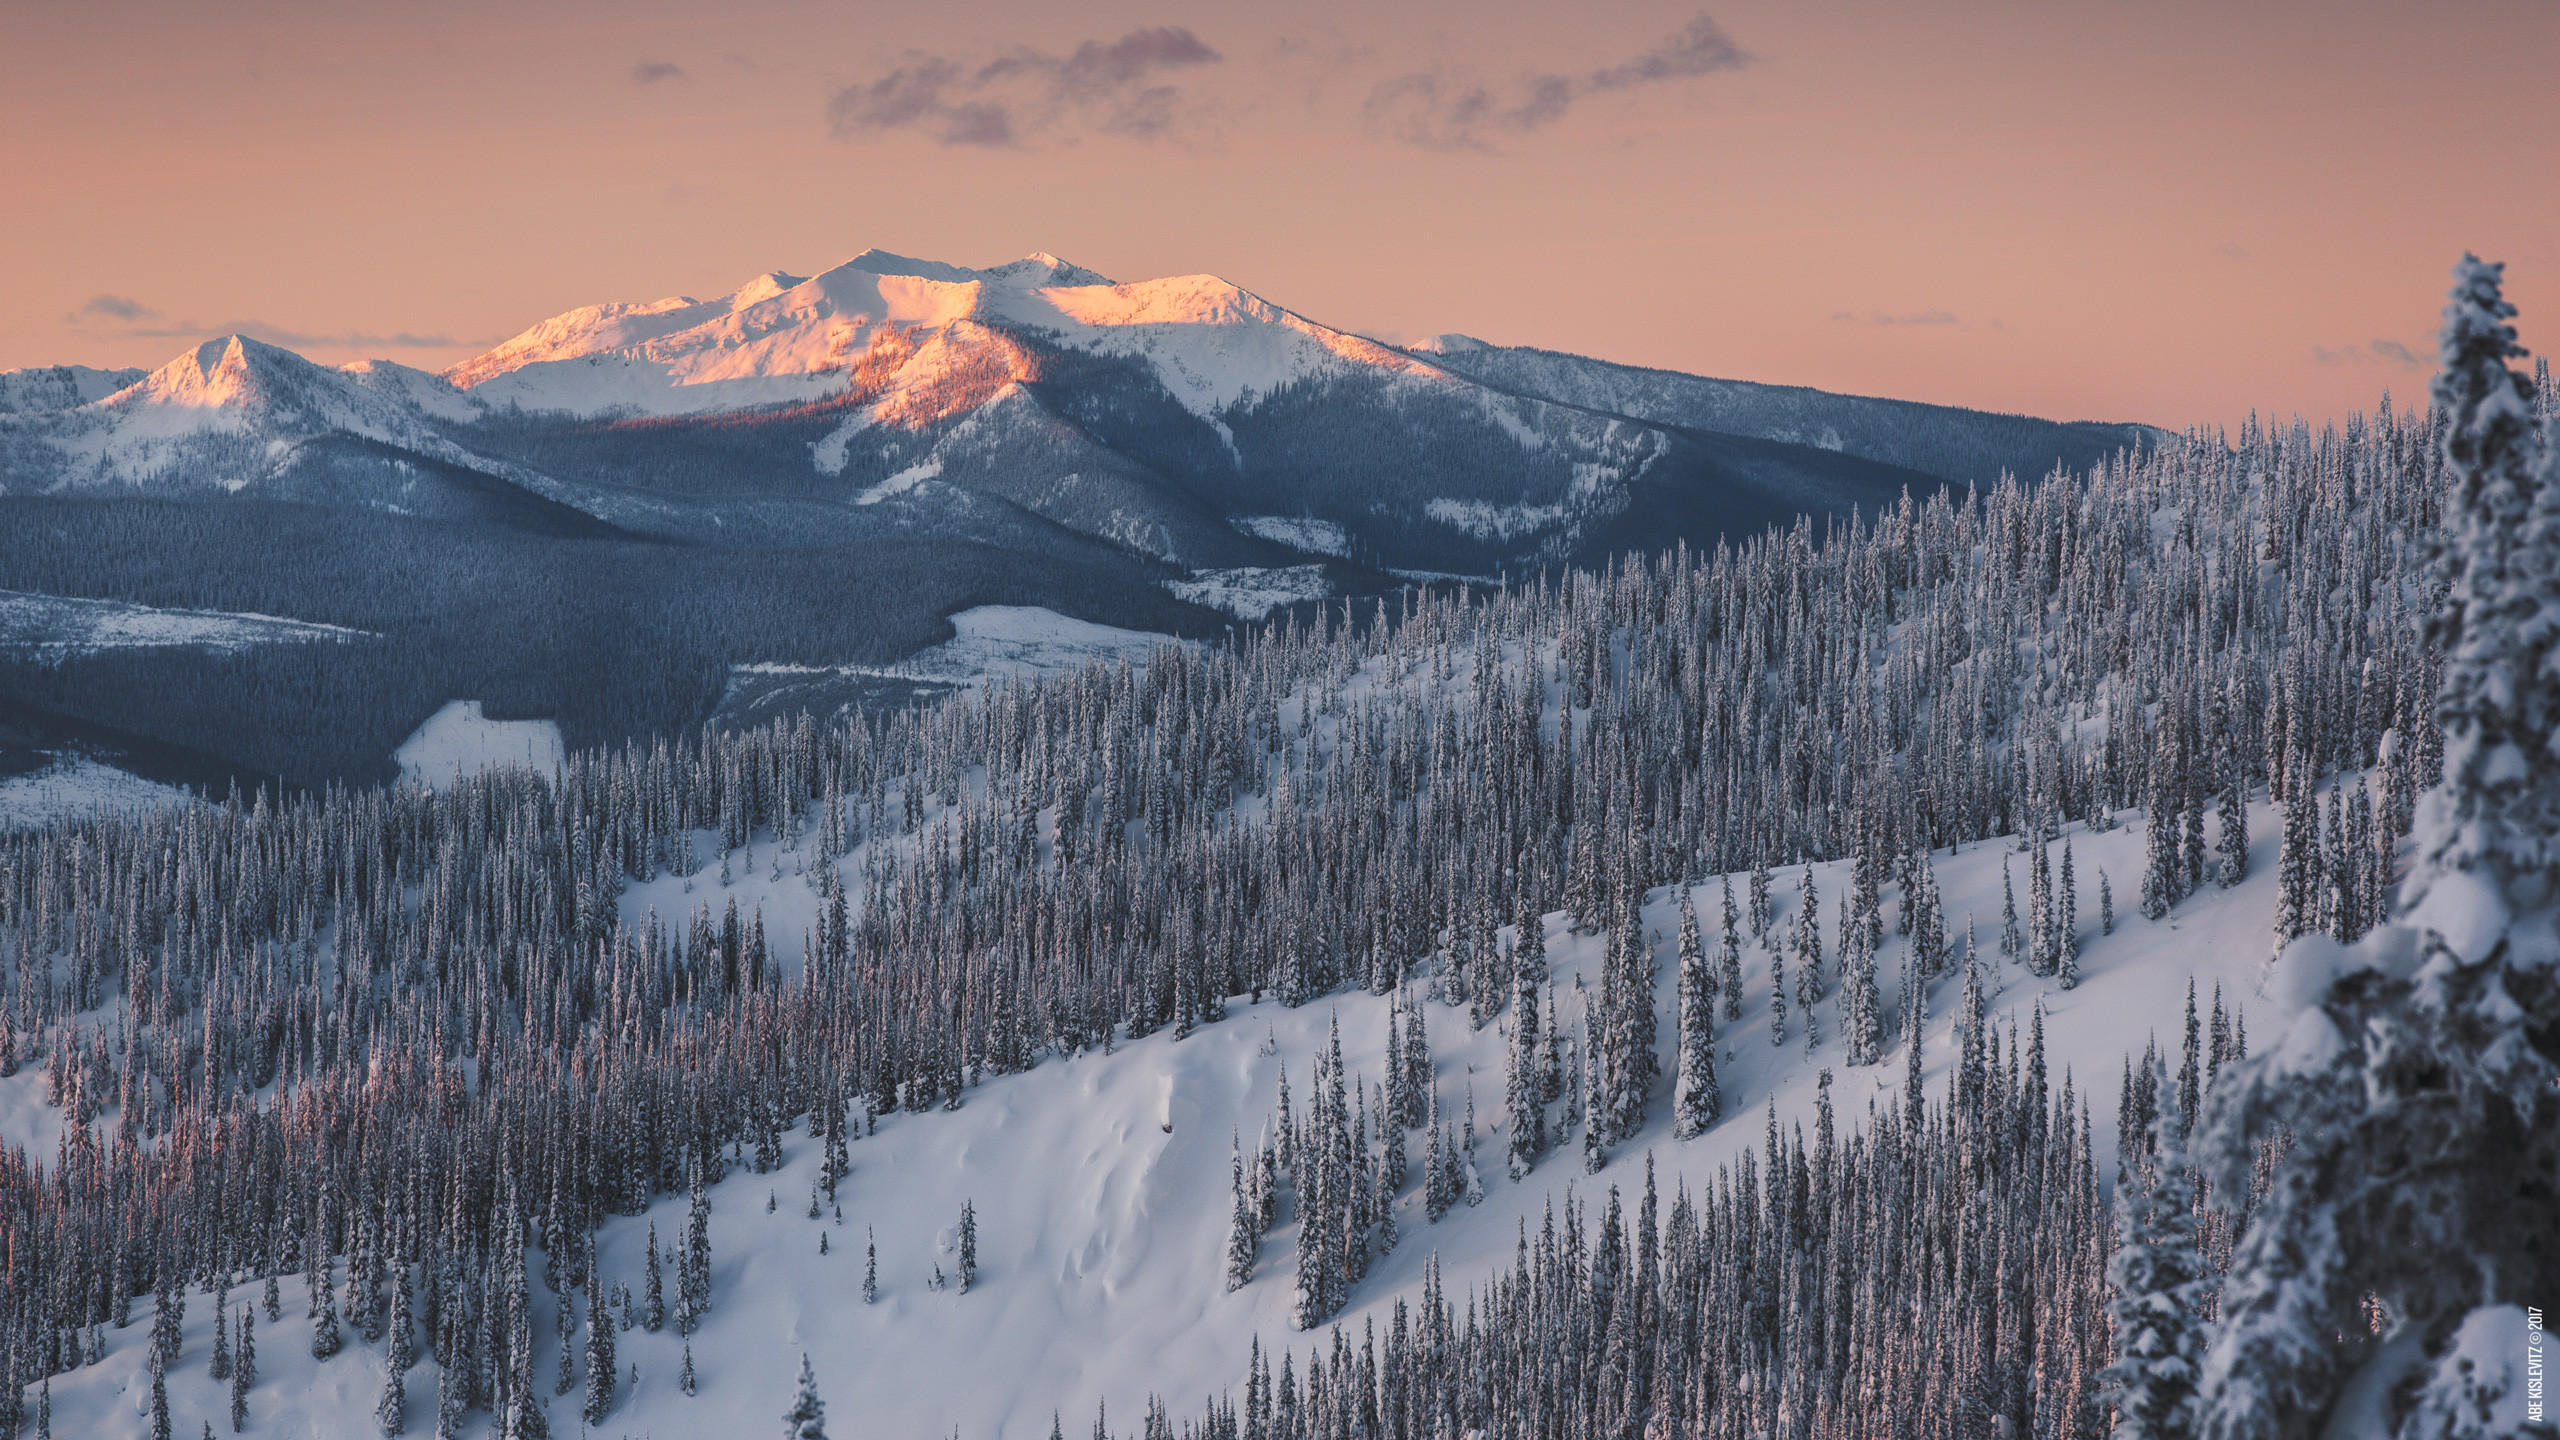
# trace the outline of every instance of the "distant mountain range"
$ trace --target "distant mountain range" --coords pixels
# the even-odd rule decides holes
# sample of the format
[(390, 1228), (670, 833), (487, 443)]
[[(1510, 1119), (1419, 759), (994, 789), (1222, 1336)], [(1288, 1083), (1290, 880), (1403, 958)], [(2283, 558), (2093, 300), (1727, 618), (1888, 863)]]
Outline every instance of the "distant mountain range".
[(2081, 465), (2145, 437), (2141, 426), (2062, 423), (1652, 371), (1449, 336), (1404, 350), (1318, 324), (1210, 275), (1119, 284), (1046, 254), (979, 271), (873, 251), (810, 278), (773, 271), (718, 299), (587, 306), (552, 318), (438, 376), (382, 360), (331, 369), (241, 335), (203, 342), (148, 375), (65, 367), (0, 374), (0, 483), (11, 493), (254, 494), (408, 514), (732, 544), (815, 544), (879, 533), (890, 516), (998, 533), (1033, 518), (1186, 570), (1280, 564), (1317, 552), (1384, 568), (1474, 574), (1749, 530), (1796, 515), (1886, 504), (1903, 490)]
[(813, 277), (768, 272), (724, 297), (594, 305), (560, 314), (439, 375), (378, 359), (335, 368), (241, 335), (206, 340), (149, 373), (61, 367), (0, 373), (0, 589), (289, 618), (365, 631), (377, 641), (224, 661), (119, 652), (44, 663), (0, 653), (0, 697), (301, 778), (368, 772), (425, 713), (455, 697), (561, 720), (573, 745), (683, 729), (723, 713), (741, 666), (877, 666), (952, 637), (946, 616), (976, 605), (1041, 607), (1126, 629), (1197, 636), (1319, 598), (1371, 594), (1415, 578), (1484, 577), (1748, 535), (1799, 517), (1875, 513), (1907, 494), (2085, 466), (2158, 433), (2137, 425), (2068, 423), (1654, 371), (1451, 335), (1403, 348), (1328, 327), (1207, 274), (1120, 284), (1048, 254), (972, 270), (873, 250)]

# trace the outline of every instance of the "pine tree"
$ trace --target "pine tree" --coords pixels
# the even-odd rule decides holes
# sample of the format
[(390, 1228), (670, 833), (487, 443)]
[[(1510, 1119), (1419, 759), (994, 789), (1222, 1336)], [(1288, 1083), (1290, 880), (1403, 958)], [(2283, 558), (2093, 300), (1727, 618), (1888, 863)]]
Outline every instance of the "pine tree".
[(866, 1226), (866, 1257), (862, 1292), (865, 1305), (876, 1303), (878, 1292), (876, 1262), (876, 1238), (870, 1228)]
[(1716, 956), (1716, 989), (1720, 993), (1725, 1021), (1739, 1022), (1743, 1014), (1741, 1002), (1741, 946), (1730, 873), (1723, 877), (1720, 936)]
[(404, 1434), (407, 1423), (404, 1375), (415, 1362), (413, 1306), (414, 1300), (410, 1266), (404, 1256), (393, 1259), (394, 1283), (388, 1342), (385, 1358), (386, 1384), (376, 1410), (376, 1421), (386, 1436)]
[(797, 1393), (791, 1406), (784, 1416), (785, 1426), (782, 1440), (826, 1440), (824, 1425), (824, 1404), (816, 1392), (813, 1368), (808, 1357), (804, 1352)]
[(1239, 1132), (1231, 1132), (1231, 1193), (1232, 1205), (1225, 1288), (1231, 1293), (1250, 1283), (1258, 1234), (1253, 1211), (1247, 1192)]
[(618, 1370), (613, 1321), (606, 1304), (599, 1272), (601, 1267), (591, 1259), (586, 1268), (587, 1343), (585, 1349), (585, 1389), (582, 1416), (588, 1426), (600, 1425), (614, 1403)]
[(2112, 935), (2115, 923), (2115, 917), (2112, 896), (2111, 883), (2105, 871), (2101, 868), (2100, 877), (2100, 914), (2102, 935)]
[(2248, 784), (2244, 773), (2234, 764), (2220, 801), (2220, 826), (2216, 849), (2218, 860), (2216, 875), (2219, 884), (2226, 888), (2238, 885), (2245, 876), (2248, 866), (2247, 796)]
[(2070, 841), (2065, 838), (2055, 904), (2055, 974), (2059, 988), (2068, 990), (2078, 984), (2080, 943), (2077, 930), (2077, 900), (2073, 853)]
[(314, 1319), (312, 1354), (316, 1360), (325, 1361), (337, 1354), (343, 1343), (336, 1308), (332, 1258), (324, 1255), (319, 1262), (320, 1285), (318, 1293), (318, 1309)]
[[(2116, 1231), (2122, 1240), (2107, 1269), (2117, 1297), (2108, 1306), (2114, 1320), (2113, 1363), (2101, 1373), (2117, 1413), (2116, 1440), (2187, 1440), (2195, 1434), (2199, 1373), (2210, 1330), (2211, 1280), (2197, 1248), (2193, 1189), (2180, 1136), (2188, 1129), (2182, 1113), (2171, 1103), (2153, 1120), (2151, 1154), (2140, 1163), (2144, 1175), (2127, 1177), (2115, 1194)], [(2166, 1077), (2155, 1073), (2154, 1092), (2166, 1093)]]
[(958, 1286), (960, 1294), (967, 1294), (974, 1284), (977, 1276), (977, 1226), (973, 1200), (965, 1199), (957, 1227), (958, 1267)]
[(2343, 1345), (2356, 1296), (2375, 1295), (2395, 1325), (2425, 1346), (2426, 1380), (2397, 1392), (2415, 1404), (2395, 1418), (2401, 1434), (2487, 1433), (2449, 1412), (2477, 1362), (2447, 1345), (2485, 1307), (2531, 1304), (2560, 1286), (2560, 1263), (2543, 1220), (2525, 1221), (2518, 1196), (2560, 1192), (2560, 907), (2551, 887), (2560, 825), (2560, 759), (2545, 742), (2560, 729), (2560, 627), (2560, 463), (2535, 448), (2531, 387), (2505, 363), (2517, 350), (2498, 268), (2465, 256), (2447, 312), (2436, 395), (2450, 484), (2441, 596), (2428, 633), (2444, 662), (2435, 715), (2443, 735), (2443, 780), (2420, 804), (2404, 936), (2352, 950), (2277, 1055), (2227, 1065), (2216, 1084), (2201, 1145), (2208, 1180), (2232, 1194), (2250, 1182), (2265, 1143), (2286, 1134), (2294, 1141), (2230, 1262), (2204, 1377), (2205, 1437), (2304, 1436), (2348, 1383), (2353, 1355)]
[(652, 1221), (647, 1233), (645, 1280), (645, 1298), (642, 1325), (650, 1333), (657, 1333), (665, 1324), (665, 1312), (661, 1260), (655, 1227)]
[(165, 1363), (163, 1349), (155, 1337), (149, 1352), (149, 1377), (150, 1381), (149, 1402), (151, 1422), (151, 1440), (171, 1440), (172, 1433), (165, 1379)]
[(247, 1416), (247, 1396), (256, 1379), (254, 1330), (256, 1313), (254, 1307), (243, 1307), (238, 1330), (238, 1341), (230, 1378), (230, 1412), (232, 1429), (236, 1432), (244, 1430)]
[[(1694, 910), (1687, 887), (1683, 884), (1681, 900), (1679, 995), (1679, 1044), (1674, 1105), (1674, 1138), (1695, 1138), (1720, 1117), (1722, 1101), (1713, 1065), (1713, 1017), (1716, 979), (1700, 946)], [(1730, 905), (1729, 880), (1725, 897)]]

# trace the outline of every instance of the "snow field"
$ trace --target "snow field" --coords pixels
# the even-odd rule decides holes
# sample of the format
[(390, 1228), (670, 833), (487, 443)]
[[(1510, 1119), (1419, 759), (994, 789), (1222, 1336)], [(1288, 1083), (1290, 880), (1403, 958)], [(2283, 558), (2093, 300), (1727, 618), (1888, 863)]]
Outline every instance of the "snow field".
[(457, 772), (471, 776), (501, 766), (524, 766), (548, 775), (562, 763), (566, 753), (557, 723), (548, 720), (500, 721), (487, 719), (480, 701), (455, 700), (428, 718), (393, 754), (405, 784), (442, 788), (451, 784)]

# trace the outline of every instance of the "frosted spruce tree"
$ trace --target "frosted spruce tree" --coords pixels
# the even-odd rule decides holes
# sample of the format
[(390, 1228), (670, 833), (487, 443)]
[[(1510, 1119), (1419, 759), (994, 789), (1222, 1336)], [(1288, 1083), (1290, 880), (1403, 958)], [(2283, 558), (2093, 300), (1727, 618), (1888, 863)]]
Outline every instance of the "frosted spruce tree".
[(783, 1440), (826, 1440), (824, 1425), (824, 1404), (816, 1390), (813, 1367), (805, 1352), (794, 1402), (784, 1416)]
[[(1682, 885), (1680, 908), (1678, 997), (1679, 1044), (1677, 1062), (1673, 1133), (1675, 1138), (1688, 1139), (1700, 1134), (1719, 1117), (1722, 1103), (1713, 1065), (1713, 1026), (1716, 977), (1701, 946), (1696, 916), (1689, 889)], [(1730, 906), (1729, 880), (1725, 897)]]
[[(2121, 1241), (2109, 1264), (2108, 1277), (2116, 1295), (2109, 1308), (2114, 1324), (2113, 1363), (2102, 1372), (2117, 1419), (2112, 1440), (2187, 1440), (2194, 1435), (2199, 1372), (2210, 1329), (2208, 1306), (2212, 1284), (2197, 1247), (2194, 1187), (2182, 1141), (2187, 1125), (2172, 1104), (2153, 1119), (2151, 1155), (2118, 1185), (2115, 1201), (2116, 1231)], [(2168, 1094), (2166, 1081), (2155, 1070), (2151, 1083), (2155, 1093)]]
[(2560, 478), (2535, 434), (2532, 390), (2505, 362), (2518, 354), (2498, 267), (2465, 256), (2447, 309), (2435, 395), (2450, 482), (2440, 601), (2429, 631), (2444, 660), (2435, 713), (2443, 735), (2442, 781), (2419, 804), (2405, 918), (2349, 950), (2316, 940), (2279, 958), (2316, 997), (2276, 1051), (2225, 1068), (2211, 1096), (2202, 1151), (2212, 1183), (2237, 1194), (2269, 1138), (2289, 1133), (2293, 1144), (2232, 1260), (2205, 1375), (2202, 1434), (2214, 1440), (2292, 1440), (2313, 1435), (2359, 1368), (2375, 1360), (2362, 1301), (2375, 1296), (2392, 1332), (2418, 1344), (2426, 1383), (2389, 1388), (2390, 1421), (2402, 1437), (2520, 1433), (2487, 1422), (2523, 1383), (2520, 1349), (2471, 1342), (2560, 1288), (2549, 1208), (2560, 1187), (2560, 763), (2550, 741), (2560, 730)]

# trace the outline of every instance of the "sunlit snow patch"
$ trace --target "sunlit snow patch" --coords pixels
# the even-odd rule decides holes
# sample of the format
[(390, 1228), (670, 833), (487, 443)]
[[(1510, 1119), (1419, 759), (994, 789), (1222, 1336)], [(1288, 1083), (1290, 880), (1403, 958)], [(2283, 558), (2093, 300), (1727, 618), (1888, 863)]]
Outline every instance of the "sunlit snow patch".
[(467, 776), (498, 767), (523, 766), (547, 773), (559, 767), (566, 754), (558, 725), (550, 720), (500, 721), (485, 718), (482, 702), (456, 700), (436, 712), (394, 752), (404, 783), (434, 787), (449, 784), (457, 773)]
[(1195, 570), (1189, 580), (1167, 582), (1176, 598), (1225, 611), (1247, 620), (1263, 620), (1276, 608), (1303, 601), (1326, 599), (1332, 591), (1320, 564), (1291, 567), (1249, 567)]

